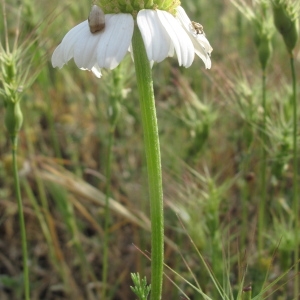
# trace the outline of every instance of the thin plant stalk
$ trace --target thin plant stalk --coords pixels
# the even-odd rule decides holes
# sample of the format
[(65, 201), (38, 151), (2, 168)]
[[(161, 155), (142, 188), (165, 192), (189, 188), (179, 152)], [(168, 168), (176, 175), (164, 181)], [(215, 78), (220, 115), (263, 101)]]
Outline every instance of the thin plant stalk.
[(298, 171), (297, 134), (297, 129), (298, 125), (297, 118), (297, 101), (296, 76), (295, 65), (293, 53), (291, 51), (290, 58), (291, 69), (292, 79), (292, 88), (293, 92), (292, 94), (293, 116), (293, 206), (295, 218), (295, 233), (294, 231), (295, 244), (294, 255), (295, 267), (294, 292), (295, 300), (299, 295), (299, 280), (298, 276), (299, 268), (299, 220), (298, 185)]
[(157, 300), (161, 299), (163, 277), (164, 241), (163, 196), (160, 150), (157, 121), (153, 85), (151, 68), (140, 32), (136, 25), (134, 32), (132, 42), (138, 91), (140, 100), (140, 104), (144, 138), (147, 167), (150, 205), (151, 231), (151, 241), (152, 245), (151, 250), (151, 300)]
[(266, 73), (264, 69), (262, 72), (262, 98), (263, 116), (262, 129), (261, 134), (262, 142), (261, 165), (261, 198), (259, 202), (259, 207), (258, 230), (258, 245), (259, 255), (262, 256), (263, 244), (263, 233), (265, 221), (265, 211), (267, 191), (266, 181), (267, 171), (267, 165), (266, 161), (267, 159), (266, 142), (267, 138), (266, 133), (266, 119), (267, 114), (266, 99)]
[(27, 245), (26, 232), (24, 216), (23, 209), (23, 205), (21, 196), (19, 179), (17, 161), (16, 154), (17, 156), (17, 151), (18, 139), (16, 135), (11, 137), (12, 147), (13, 170), (16, 198), (17, 198), (18, 212), (19, 221), (21, 236), (23, 263), (24, 288), (25, 300), (30, 300), (30, 296), (29, 275), (28, 258)]
[(105, 223), (104, 227), (103, 256), (103, 263), (102, 280), (103, 286), (102, 291), (102, 295), (101, 299), (106, 299), (107, 282), (108, 266), (108, 259), (109, 237), (109, 233), (110, 213), (109, 206), (111, 174), (112, 151), (112, 149), (114, 142), (114, 128), (111, 128), (109, 135), (109, 139), (107, 151), (107, 155), (106, 176), (106, 184), (105, 207)]
[(107, 282), (108, 266), (109, 258), (108, 260), (109, 238), (110, 210), (109, 208), (110, 204), (109, 204), (111, 185), (111, 171), (113, 155), (114, 136), (117, 123), (120, 111), (120, 102), (122, 98), (122, 92), (120, 70), (120, 66), (112, 72), (113, 76), (112, 89), (114, 91), (111, 95), (109, 102), (108, 114), (110, 123), (109, 138), (107, 150), (106, 169), (106, 180), (105, 203), (105, 214), (104, 235), (103, 262), (102, 281), (103, 285), (102, 292), (102, 299), (106, 299)]

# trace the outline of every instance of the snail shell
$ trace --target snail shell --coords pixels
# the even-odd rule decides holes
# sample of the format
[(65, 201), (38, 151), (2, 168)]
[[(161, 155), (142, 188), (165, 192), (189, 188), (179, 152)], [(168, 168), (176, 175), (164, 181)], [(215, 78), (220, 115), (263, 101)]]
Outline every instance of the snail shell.
[(89, 26), (90, 30), (91, 33), (95, 33), (101, 31), (105, 28), (105, 15), (101, 8), (96, 5), (93, 5), (90, 12), (88, 19)]

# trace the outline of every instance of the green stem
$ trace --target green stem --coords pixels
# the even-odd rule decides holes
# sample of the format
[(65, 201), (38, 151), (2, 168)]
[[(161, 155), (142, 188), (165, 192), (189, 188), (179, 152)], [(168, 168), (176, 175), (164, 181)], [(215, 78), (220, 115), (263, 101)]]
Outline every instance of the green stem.
[(108, 260), (109, 236), (109, 226), (110, 220), (109, 201), (110, 192), (111, 172), (112, 151), (112, 147), (114, 142), (114, 127), (112, 127), (110, 131), (109, 138), (107, 158), (106, 173), (106, 185), (105, 208), (105, 223), (104, 227), (103, 256), (103, 263), (102, 280), (103, 286), (102, 291), (102, 295), (101, 299), (106, 299), (107, 281)]
[(13, 172), (14, 178), (16, 197), (17, 197), (18, 211), (19, 220), (21, 236), (22, 249), (23, 261), (23, 268), (24, 284), (25, 300), (29, 300), (30, 298), (29, 276), (28, 259), (27, 247), (26, 232), (24, 217), (22, 200), (21, 196), (19, 178), (18, 174), (17, 157), (16, 159), (17, 151), (18, 139), (16, 135), (11, 137), (12, 145)]
[(104, 238), (103, 259), (103, 263), (102, 280), (103, 284), (102, 293), (102, 299), (106, 299), (107, 281), (108, 266), (109, 258), (108, 260), (109, 239), (109, 235), (110, 213), (109, 204), (111, 184), (111, 171), (113, 151), (114, 139), (115, 131), (119, 116), (120, 112), (120, 103), (122, 99), (122, 89), (121, 70), (120, 66), (112, 72), (112, 85), (111, 89), (112, 93), (110, 94), (108, 111), (108, 115), (110, 123), (109, 140), (108, 142), (106, 172), (106, 180), (105, 213)]
[(291, 52), (290, 60), (292, 77), (293, 93), (292, 98), (293, 96), (293, 204), (295, 219), (295, 251), (294, 255), (295, 267), (295, 273), (294, 290), (295, 300), (299, 295), (299, 279), (298, 275), (299, 267), (299, 226), (299, 214), (298, 191), (298, 168), (297, 145), (297, 126), (298, 128), (297, 119), (297, 107), (296, 75), (294, 63), (294, 58)]
[(151, 253), (151, 300), (157, 300), (161, 299), (163, 277), (164, 241), (163, 199), (162, 183), (161, 164), (159, 140), (154, 96), (152, 76), (151, 68), (147, 56), (144, 44), (138, 27), (136, 25), (134, 32), (132, 41), (136, 75), (137, 81), (137, 85), (140, 98), (140, 103), (144, 136), (145, 148), (147, 167), (150, 203), (151, 225), (151, 240), (152, 244)]
[(263, 244), (263, 234), (265, 214), (266, 197), (267, 193), (266, 180), (266, 171), (267, 167), (266, 162), (267, 157), (266, 144), (266, 138), (267, 140), (266, 131), (266, 118), (267, 114), (266, 99), (266, 77), (265, 70), (263, 70), (262, 75), (262, 97), (263, 117), (262, 130), (261, 134), (262, 140), (261, 174), (261, 198), (259, 202), (259, 208), (258, 231), (258, 245), (259, 255), (262, 256)]

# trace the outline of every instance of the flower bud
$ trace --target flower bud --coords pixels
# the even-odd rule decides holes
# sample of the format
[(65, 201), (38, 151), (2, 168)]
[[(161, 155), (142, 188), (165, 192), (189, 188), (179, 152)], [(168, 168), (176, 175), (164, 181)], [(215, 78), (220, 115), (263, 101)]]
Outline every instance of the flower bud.
[(277, 29), (283, 37), (286, 46), (289, 52), (292, 52), (295, 47), (297, 43), (298, 35), (299, 35), (298, 20), (294, 13), (293, 12), (292, 7), (289, 7), (289, 4), (284, 1), (277, 3), (273, 3), (273, 7), (274, 23)]
[(7, 101), (6, 104), (5, 121), (5, 125), (11, 137), (14, 137), (19, 131), (22, 125), (23, 119), (22, 111), (21, 110), (19, 101), (14, 102), (10, 101)]

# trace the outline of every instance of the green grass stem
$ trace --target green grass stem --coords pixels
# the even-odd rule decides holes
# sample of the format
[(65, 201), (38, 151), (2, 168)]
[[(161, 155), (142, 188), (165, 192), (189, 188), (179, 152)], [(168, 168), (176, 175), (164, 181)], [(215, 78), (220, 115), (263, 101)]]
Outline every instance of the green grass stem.
[(161, 164), (158, 130), (155, 103), (151, 67), (148, 60), (141, 33), (136, 25), (134, 32), (132, 42), (138, 90), (139, 94), (143, 128), (148, 178), (150, 205), (151, 229), (151, 243), (152, 247), (151, 252), (151, 300), (157, 300), (161, 299), (162, 290), (163, 274), (164, 246), (164, 231), (163, 208), (163, 200), (162, 181)]
[(18, 139), (16, 135), (11, 137), (12, 147), (13, 170), (16, 198), (17, 198), (18, 212), (19, 221), (21, 236), (23, 263), (24, 288), (25, 300), (29, 300), (30, 298), (29, 274), (28, 258), (27, 245), (26, 232), (24, 216), (23, 209), (23, 205), (21, 195), (19, 179), (17, 162), (17, 158), (16, 157), (17, 153)]
[(294, 293), (295, 299), (298, 299), (299, 293), (299, 279), (298, 275), (299, 269), (299, 216), (298, 181), (298, 163), (297, 131), (298, 127), (297, 116), (298, 115), (297, 110), (297, 99), (296, 76), (295, 65), (293, 54), (291, 53), (290, 59), (292, 79), (292, 86), (293, 94), (292, 92), (293, 114), (293, 206), (295, 218), (295, 247), (294, 254), (295, 270), (294, 289)]
[(112, 153), (112, 149), (114, 142), (114, 132), (115, 127), (112, 126), (112, 127), (109, 133), (109, 138), (107, 150), (107, 154), (106, 177), (106, 182), (105, 205), (105, 223), (104, 227), (103, 256), (103, 261), (102, 280), (103, 286), (102, 291), (102, 295), (101, 299), (106, 299), (107, 282), (108, 272), (108, 258), (109, 238), (109, 234), (110, 212), (109, 205), (110, 193), (111, 171)]
[(108, 265), (109, 261), (108, 257), (109, 241), (110, 210), (109, 206), (111, 206), (109, 202), (111, 190), (111, 172), (113, 155), (114, 135), (120, 112), (120, 103), (122, 99), (122, 87), (121, 70), (120, 66), (112, 72), (112, 83), (111, 92), (109, 99), (109, 106), (107, 110), (110, 123), (110, 127), (108, 141), (107, 149), (106, 170), (106, 180), (105, 203), (105, 215), (103, 253), (103, 260), (102, 281), (103, 285), (102, 292), (102, 299), (106, 299), (107, 282), (108, 272)]
[(260, 183), (261, 187), (261, 197), (259, 202), (259, 206), (258, 229), (258, 245), (259, 255), (261, 256), (264, 245), (263, 244), (263, 234), (265, 222), (265, 211), (267, 191), (266, 179), (267, 175), (267, 161), (266, 163), (267, 157), (266, 144), (267, 140), (266, 131), (266, 119), (267, 114), (266, 99), (266, 74), (264, 69), (262, 72), (262, 97), (263, 117), (261, 135), (262, 142), (261, 157), (261, 175), (260, 173), (261, 181)]

